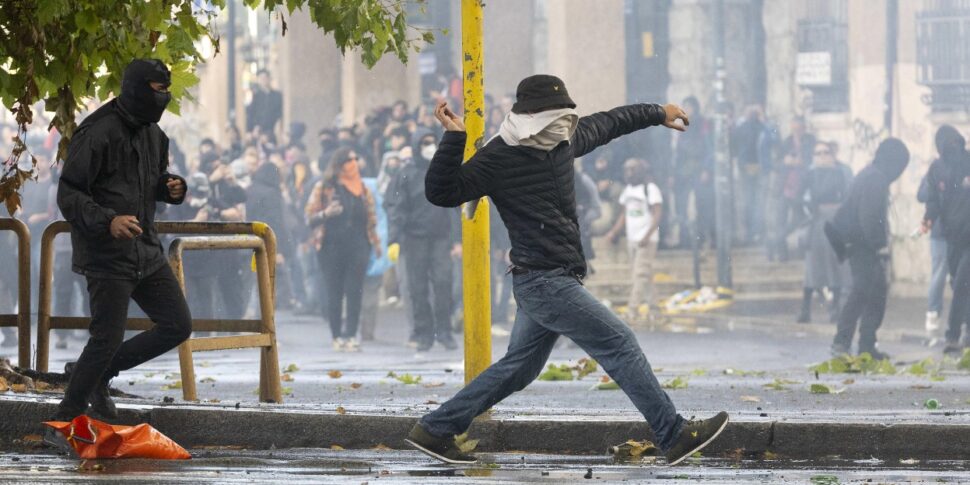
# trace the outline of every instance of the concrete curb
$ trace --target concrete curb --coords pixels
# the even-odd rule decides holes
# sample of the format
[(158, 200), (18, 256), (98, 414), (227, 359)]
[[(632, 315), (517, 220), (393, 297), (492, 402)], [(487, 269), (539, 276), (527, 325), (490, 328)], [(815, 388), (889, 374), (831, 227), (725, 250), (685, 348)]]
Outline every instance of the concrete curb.
[[(165, 406), (139, 409), (122, 408), (120, 424), (147, 422), (189, 449), (214, 446), (254, 449), (287, 448), (328, 448), (335, 444), (348, 449), (367, 449), (382, 445), (397, 449), (406, 448), (402, 441), (415, 421), (415, 417), (326, 413), (289, 410), (214, 409), (186, 406)], [(730, 423), (721, 437), (704, 452), (706, 456), (757, 456), (769, 452), (786, 459), (813, 459), (835, 456), (851, 459), (894, 459), (917, 458), (925, 460), (965, 459), (970, 449), (970, 424), (899, 424), (777, 421), (767, 422), (734, 421)], [(516, 419), (510, 420), (479, 419), (472, 427), (470, 435), (481, 440), (477, 450), (485, 452), (506, 452), (511, 451), (571, 454), (604, 454), (608, 447), (628, 440), (649, 438), (651, 433), (646, 423), (630, 421), (561, 421)], [(42, 422), (55, 412), (55, 404), (49, 402), (0, 400), (0, 451), (16, 451), (24, 447), (23, 439), (26, 435), (43, 433)]]

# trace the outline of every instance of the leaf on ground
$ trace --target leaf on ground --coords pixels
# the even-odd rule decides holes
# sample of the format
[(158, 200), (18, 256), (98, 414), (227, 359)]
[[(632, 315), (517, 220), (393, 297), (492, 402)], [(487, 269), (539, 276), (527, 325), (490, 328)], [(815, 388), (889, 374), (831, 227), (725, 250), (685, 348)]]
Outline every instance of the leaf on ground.
[(423, 377), (419, 376), (413, 376), (408, 373), (401, 375), (396, 374), (396, 373), (392, 371), (388, 373), (387, 377), (396, 379), (398, 381), (406, 385), (415, 385), (420, 383)]
[(202, 378), (199, 382), (202, 383), (215, 383), (216, 381), (216, 379), (212, 377), (204, 377), (206, 378)]
[(290, 387), (282, 387), (282, 393), (287, 396), (292, 395), (293, 391), (294, 390)]
[(346, 414), (346, 410), (344, 407), (340, 406), (339, 405), (336, 409), (336, 412), (341, 415), (345, 415)]
[(294, 379), (291, 374), (285, 373), (281, 375), (281, 381), (284, 382), (290, 382), (294, 381)]
[(379, 443), (379, 444), (372, 448), (372, 450), (379, 451), (391, 451), (392, 449), (382, 443)]
[(934, 361), (932, 358), (928, 358), (921, 361), (915, 363), (910, 366), (906, 371), (907, 373), (918, 376), (922, 376), (926, 375), (930, 373), (934, 365)]
[(334, 444), (332, 445), (331, 445), (330, 449), (336, 451), (342, 451), (346, 449), (340, 445)]
[(164, 377), (165, 380), (176, 380), (181, 378), (180, 373), (166, 373)]
[(342, 372), (338, 370), (332, 370), (327, 373), (327, 374), (330, 378), (334, 379), (338, 379), (342, 377)]
[(0, 378), (0, 392), (5, 392), (9, 390), (9, 385), (5, 378), (1, 377)]
[(843, 385), (851, 385), (855, 383), (855, 380), (850, 378), (851, 379), (847, 379), (842, 382)]
[(756, 396), (745, 395), (740, 397), (741, 401), (746, 402), (751, 402), (756, 403), (761, 402), (761, 398), (757, 396)]
[(463, 453), (470, 453), (476, 449), (478, 444), (480, 440), (468, 438), (468, 432), (455, 436), (455, 443)]
[(792, 380), (786, 379), (775, 378), (773, 382), (764, 384), (763, 388), (771, 390), (780, 391), (785, 391), (789, 390), (788, 385), (798, 384), (801, 382)]
[(656, 455), (659, 451), (653, 443), (649, 441), (641, 441), (630, 440), (620, 445), (612, 447), (612, 450), (614, 458), (620, 460), (633, 458), (634, 459), (644, 456), (649, 456)]
[(607, 376), (604, 376), (602, 380), (591, 388), (591, 390), (598, 390), (602, 391), (609, 390), (619, 390), (620, 388), (618, 384)]
[(350, 387), (355, 390), (361, 388), (363, 384), (359, 383), (352, 383), (351, 382)]
[(765, 375), (767, 373), (764, 371), (748, 371), (737, 369), (731, 368), (727, 368), (723, 370), (723, 374), (725, 375), (742, 376), (740, 377), (751, 376), (760, 377)]
[(553, 364), (549, 364), (547, 370), (538, 376), (538, 380), (545, 381), (571, 381), (575, 379), (572, 372), (572, 368), (565, 364), (559, 365)]
[(443, 382), (433, 382), (424, 384), (423, 385), (424, 388), (433, 388), (442, 387), (446, 384)]
[(295, 364), (292, 363), (283, 369), (284, 374), (285, 373), (294, 373), (300, 370), (299, 367)]
[(838, 394), (842, 393), (845, 389), (838, 390), (827, 385), (818, 383), (812, 383), (809, 389), (812, 394)]
[(690, 372), (694, 376), (706, 376), (708, 372), (704, 369), (695, 369)]
[(934, 374), (930, 376), (930, 380), (934, 382), (941, 382), (946, 380), (945, 376), (944, 376), (940, 374)]
[(672, 389), (670, 390), (684, 389), (688, 387), (688, 380), (682, 376), (678, 376), (670, 380), (666, 381), (661, 386), (665, 389)]
[(166, 384), (161, 387), (162, 390), (173, 390), (182, 389), (182, 381), (180, 380), (176, 380), (176, 381)]
[(595, 372), (598, 370), (598, 364), (594, 359), (590, 358), (583, 358), (578, 361), (578, 363), (575, 368), (577, 372), (577, 379), (581, 379), (586, 376)]
[(893, 364), (887, 359), (879, 360), (875, 360), (867, 351), (857, 356), (844, 355), (836, 357), (811, 367), (810, 370), (820, 374), (862, 373), (863, 374), (878, 374), (891, 375), (896, 374), (897, 370)]
[(810, 483), (814, 485), (839, 485), (840, 482), (837, 476), (833, 475), (815, 475), (810, 478)]

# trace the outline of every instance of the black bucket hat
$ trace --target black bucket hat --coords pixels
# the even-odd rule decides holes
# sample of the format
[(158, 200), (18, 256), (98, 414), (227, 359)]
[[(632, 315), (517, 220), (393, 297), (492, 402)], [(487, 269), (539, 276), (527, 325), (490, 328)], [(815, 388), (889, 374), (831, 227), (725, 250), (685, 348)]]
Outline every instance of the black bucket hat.
[(516, 102), (512, 108), (512, 112), (518, 114), (533, 112), (539, 112), (554, 108), (564, 107), (575, 108), (576, 104), (569, 96), (563, 81), (556, 76), (539, 74), (524, 78), (519, 84), (516, 93)]

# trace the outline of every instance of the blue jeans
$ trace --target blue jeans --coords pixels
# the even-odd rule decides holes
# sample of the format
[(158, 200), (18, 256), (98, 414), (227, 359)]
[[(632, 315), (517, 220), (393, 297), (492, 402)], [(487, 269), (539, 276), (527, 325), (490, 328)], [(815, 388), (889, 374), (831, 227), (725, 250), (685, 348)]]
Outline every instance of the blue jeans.
[(931, 238), (930, 242), (931, 264), (932, 265), (928, 296), (928, 311), (933, 312), (942, 313), (944, 292), (948, 274), (947, 255), (947, 244), (945, 240), (941, 238)]
[(566, 335), (598, 362), (627, 395), (649, 423), (655, 435), (655, 443), (663, 450), (668, 450), (678, 436), (685, 422), (657, 380), (632, 331), (608, 309), (601, 304), (574, 278), (561, 269), (547, 271), (534, 271), (513, 277), (513, 291), (518, 307), (506, 355), (487, 369), (453, 397), (436, 410), (421, 418), (421, 426), (432, 435), (443, 437), (465, 433), (474, 418), (516, 391), (522, 390), (541, 373), (559, 336)]

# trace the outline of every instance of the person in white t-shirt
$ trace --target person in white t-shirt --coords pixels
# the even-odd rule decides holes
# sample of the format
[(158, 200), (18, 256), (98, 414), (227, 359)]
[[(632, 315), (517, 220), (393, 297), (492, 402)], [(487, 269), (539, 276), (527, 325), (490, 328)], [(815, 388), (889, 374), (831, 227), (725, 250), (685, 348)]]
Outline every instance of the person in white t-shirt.
[(639, 307), (645, 302), (649, 307), (655, 304), (655, 294), (653, 286), (653, 266), (659, 240), (658, 229), (662, 213), (663, 198), (660, 189), (652, 180), (647, 162), (641, 159), (631, 158), (624, 163), (624, 176), (626, 185), (618, 200), (623, 209), (613, 228), (606, 234), (610, 241), (617, 242), (621, 231), (625, 227), (632, 272), (632, 287), (627, 307), (627, 318), (630, 322), (637, 320)]

